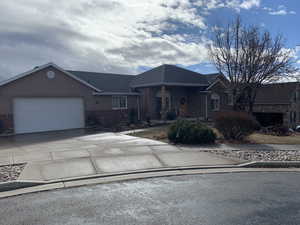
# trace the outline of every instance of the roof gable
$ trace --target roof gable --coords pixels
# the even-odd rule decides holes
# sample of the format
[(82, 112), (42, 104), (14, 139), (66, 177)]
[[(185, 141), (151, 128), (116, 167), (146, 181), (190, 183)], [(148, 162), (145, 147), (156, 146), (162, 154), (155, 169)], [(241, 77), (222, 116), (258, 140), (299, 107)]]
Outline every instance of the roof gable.
[(34, 73), (40, 71), (49, 67), (52, 67), (60, 71), (68, 76), (90, 88), (94, 90), (94, 91), (101, 92), (101, 90), (97, 88), (83, 80), (66, 71), (55, 64), (53, 63), (48, 63), (41, 66), (37, 67), (36, 67), (33, 69), (26, 72), (20, 74), (4, 81), (0, 82), (0, 86), (2, 86), (8, 84), (24, 77), (29, 76)]

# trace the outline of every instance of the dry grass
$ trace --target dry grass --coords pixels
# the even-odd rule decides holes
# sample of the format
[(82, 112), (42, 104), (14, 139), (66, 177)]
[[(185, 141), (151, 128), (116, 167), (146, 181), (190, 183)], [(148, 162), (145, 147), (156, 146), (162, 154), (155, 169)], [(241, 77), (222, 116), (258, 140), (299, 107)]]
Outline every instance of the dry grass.
[(152, 139), (161, 141), (165, 142), (169, 142), (168, 141), (167, 135), (168, 125), (166, 125), (162, 126), (149, 128), (147, 130), (130, 134), (133, 136), (139, 137)]
[(257, 133), (250, 135), (247, 139), (248, 141), (252, 143), (263, 144), (300, 144), (300, 135), (299, 133), (293, 134), (289, 136), (279, 136), (269, 135), (258, 133)]
[[(268, 135), (259, 133), (255, 133), (251, 135), (242, 143), (246, 143), (267, 144), (300, 144), (300, 134), (293, 134), (289, 136), (280, 136)], [(148, 129), (144, 131), (131, 134), (133, 136), (141, 137), (156, 140), (162, 141), (168, 143), (167, 132), (168, 128), (168, 124), (163, 126), (148, 128)], [(226, 143), (222, 136), (218, 131), (218, 130), (212, 127), (213, 131), (216, 133), (218, 141), (221, 142)]]

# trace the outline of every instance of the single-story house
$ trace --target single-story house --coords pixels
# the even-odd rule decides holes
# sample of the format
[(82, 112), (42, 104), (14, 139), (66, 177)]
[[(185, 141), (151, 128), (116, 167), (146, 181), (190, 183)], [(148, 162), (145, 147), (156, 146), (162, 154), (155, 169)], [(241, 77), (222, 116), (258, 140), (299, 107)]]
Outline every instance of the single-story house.
[(212, 74), (204, 75), (171, 65), (162, 65), (138, 75), (131, 75), (100, 73), (77, 71), (68, 71), (52, 63), (48, 63), (4, 81), (0, 83), (0, 120), (3, 127), (17, 134), (24, 133), (81, 128), (86, 127), (86, 121), (90, 118), (96, 118), (98, 122), (104, 126), (112, 126), (123, 121), (128, 121), (129, 111), (135, 110), (138, 119), (144, 120), (148, 118), (153, 119), (159, 119), (165, 116), (167, 112), (171, 111), (182, 117), (198, 117), (204, 120), (212, 119), (214, 111), (225, 110), (231, 107), (226, 90), (226, 78), (219, 74)]
[(254, 114), (259, 122), (264, 126), (267, 126), (275, 124), (283, 124), (287, 125), (292, 128), (294, 128), (300, 124), (300, 82), (289, 82), (285, 83), (279, 83), (267, 84), (262, 87), (258, 90), (255, 104), (253, 110)]
[[(169, 111), (181, 117), (196, 117), (202, 120), (212, 120), (216, 112), (230, 110), (232, 109), (232, 97), (228, 89), (228, 80), (221, 74), (201, 74), (172, 65), (162, 65), (138, 75), (128, 75), (65, 70), (53, 63), (48, 63), (4, 81), (0, 83), (0, 126), (5, 129), (17, 134), (67, 129), (84, 128), (89, 120), (93, 119), (102, 125), (107, 127), (129, 121), (129, 115), (133, 112), (139, 120), (166, 118)], [(256, 113), (274, 113), (264, 110), (258, 110), (259, 105), (255, 105)], [(295, 116), (299, 122), (299, 113)], [(297, 108), (299, 112), (299, 99)], [(285, 115), (289, 112), (284, 111)]]

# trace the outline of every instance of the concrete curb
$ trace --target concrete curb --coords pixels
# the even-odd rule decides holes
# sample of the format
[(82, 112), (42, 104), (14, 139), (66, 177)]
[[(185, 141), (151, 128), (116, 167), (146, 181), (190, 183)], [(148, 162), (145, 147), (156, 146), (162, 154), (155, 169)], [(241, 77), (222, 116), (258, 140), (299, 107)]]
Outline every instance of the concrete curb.
[[(129, 180), (143, 179), (150, 178), (170, 176), (186, 175), (203, 174), (238, 173), (261, 172), (300, 172), (300, 162), (297, 162), (297, 168), (293, 167), (293, 168), (282, 167), (280, 168), (276, 167), (272, 167), (262, 168), (261, 165), (271, 163), (269, 162), (252, 162), (234, 166), (221, 166), (215, 167), (211, 166), (201, 167), (190, 167), (154, 170), (136, 171), (124, 173), (104, 174), (96, 176), (89, 176), (77, 178), (72, 178), (46, 182), (24, 181), (20, 181), (6, 182), (10, 183), (16, 187), (22, 187), (14, 190), (7, 190), (0, 192), (0, 198), (4, 198), (14, 196), (25, 194), (51, 190), (58, 189), (91, 185), (106, 183), (117, 182)], [(288, 163), (284, 162), (285, 166)]]
[(300, 161), (254, 161), (245, 163), (239, 165), (240, 167), (249, 168), (300, 168)]

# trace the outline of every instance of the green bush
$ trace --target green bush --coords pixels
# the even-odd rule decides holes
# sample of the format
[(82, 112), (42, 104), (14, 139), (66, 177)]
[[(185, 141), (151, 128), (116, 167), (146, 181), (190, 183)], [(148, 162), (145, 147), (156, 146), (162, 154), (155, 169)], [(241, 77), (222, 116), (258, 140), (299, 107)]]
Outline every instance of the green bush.
[(173, 142), (175, 143), (190, 144), (210, 144), (215, 142), (216, 136), (212, 129), (198, 122), (194, 122), (185, 120), (178, 120), (169, 127), (168, 134), (168, 139)]
[(168, 113), (167, 111), (166, 118), (168, 120), (175, 120), (177, 116), (175, 112), (173, 111), (169, 111)]
[(218, 114), (217, 115), (215, 121), (215, 126), (224, 137), (225, 139), (230, 140), (241, 140), (245, 138), (247, 136), (251, 134), (256, 130), (260, 129), (260, 125), (253, 116), (245, 112), (237, 112), (233, 111), (231, 112), (222, 112)]

